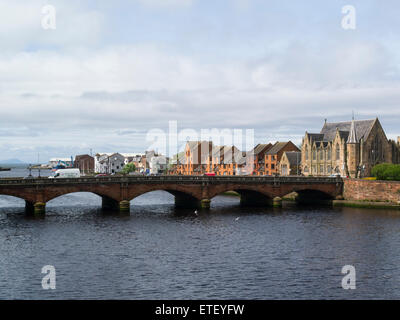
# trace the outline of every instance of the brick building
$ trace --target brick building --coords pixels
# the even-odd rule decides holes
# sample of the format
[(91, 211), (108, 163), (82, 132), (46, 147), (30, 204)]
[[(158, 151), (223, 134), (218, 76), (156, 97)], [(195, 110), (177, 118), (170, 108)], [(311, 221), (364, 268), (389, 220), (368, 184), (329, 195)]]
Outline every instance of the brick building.
[(277, 142), (265, 153), (264, 160), (264, 175), (275, 175), (279, 174), (279, 164), (284, 153), (284, 152), (295, 151), (301, 151), (298, 147), (290, 141), (285, 142)]
[(85, 155), (79, 155), (75, 156), (74, 164), (74, 168), (78, 168), (82, 174), (93, 173), (94, 173), (95, 165), (95, 158), (87, 154), (83, 154)]

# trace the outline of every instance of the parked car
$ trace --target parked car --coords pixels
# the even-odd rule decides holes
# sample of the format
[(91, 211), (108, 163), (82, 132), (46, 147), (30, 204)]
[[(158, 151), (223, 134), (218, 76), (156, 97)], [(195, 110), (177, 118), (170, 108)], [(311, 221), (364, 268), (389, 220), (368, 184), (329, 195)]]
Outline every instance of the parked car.
[(108, 175), (104, 173), (103, 173), (99, 174), (98, 174), (94, 177), (103, 177)]
[(203, 175), (208, 176), (213, 176), (217, 175), (213, 172), (211, 173), (206, 173)]

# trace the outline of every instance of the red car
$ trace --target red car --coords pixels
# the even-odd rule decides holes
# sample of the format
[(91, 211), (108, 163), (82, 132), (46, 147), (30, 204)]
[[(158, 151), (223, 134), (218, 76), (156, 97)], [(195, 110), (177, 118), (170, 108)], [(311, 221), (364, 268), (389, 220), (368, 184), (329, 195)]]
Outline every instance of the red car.
[(205, 176), (215, 176), (215, 173), (205, 173)]

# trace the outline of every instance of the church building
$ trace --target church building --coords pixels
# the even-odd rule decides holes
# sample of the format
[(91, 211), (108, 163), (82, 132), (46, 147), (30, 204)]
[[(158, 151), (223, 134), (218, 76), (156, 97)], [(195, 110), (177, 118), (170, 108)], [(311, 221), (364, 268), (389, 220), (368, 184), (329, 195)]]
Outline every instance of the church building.
[(302, 173), (306, 176), (327, 176), (335, 174), (339, 174), (344, 177), (358, 178), (363, 177), (370, 176), (371, 170), (374, 165), (381, 163), (400, 163), (400, 137), (397, 142), (387, 139), (386, 135), (378, 119), (379, 118), (368, 120), (354, 120), (346, 122), (340, 122), (330, 123), (326, 121), (320, 133), (310, 133), (306, 132), (302, 144), (302, 156), (301, 163)]

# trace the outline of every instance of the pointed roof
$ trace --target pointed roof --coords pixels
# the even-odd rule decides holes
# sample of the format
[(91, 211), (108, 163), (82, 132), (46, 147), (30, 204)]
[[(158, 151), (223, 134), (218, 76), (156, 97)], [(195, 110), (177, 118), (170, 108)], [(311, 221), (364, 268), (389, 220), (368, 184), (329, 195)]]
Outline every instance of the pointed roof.
[(268, 155), (274, 155), (276, 154), (288, 144), (292, 142), (288, 141), (285, 141), (287, 142), (277, 142), (265, 153)]
[(326, 122), (321, 130), (320, 134), (323, 134), (323, 141), (331, 141), (334, 139), (337, 130), (344, 133), (344, 135), (348, 134), (349, 136), (350, 132), (352, 123), (354, 121), (355, 136), (359, 140), (363, 138), (365, 140), (368, 136), (376, 120), (375, 118), (371, 120), (355, 120), (346, 122), (342, 122), (330, 123)]
[(355, 123), (354, 118), (351, 123), (351, 126), (348, 138), (347, 143), (356, 143), (358, 142), (357, 137), (356, 131), (355, 128)]
[(301, 152), (299, 151), (286, 151), (285, 153), (288, 160), (291, 165), (300, 165), (301, 163)]

